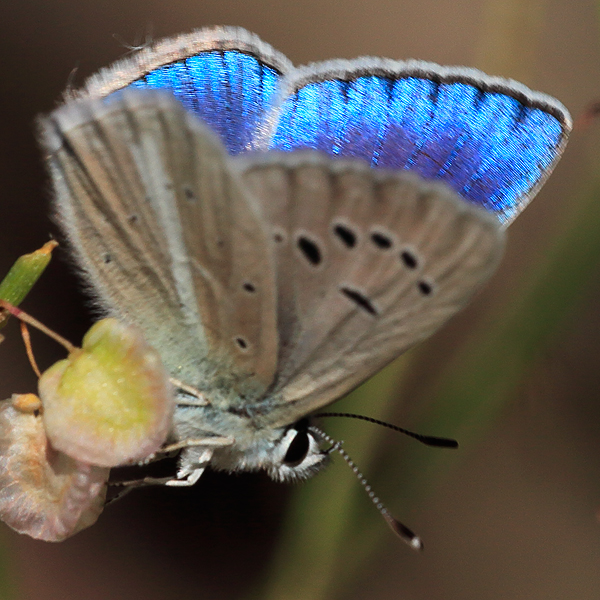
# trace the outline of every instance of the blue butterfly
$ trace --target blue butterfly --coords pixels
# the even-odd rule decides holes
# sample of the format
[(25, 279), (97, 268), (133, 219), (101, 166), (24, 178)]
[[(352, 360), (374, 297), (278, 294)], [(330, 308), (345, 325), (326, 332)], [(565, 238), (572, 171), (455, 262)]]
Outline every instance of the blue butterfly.
[(176, 484), (194, 484), (207, 465), (228, 471), (264, 469), (279, 480), (308, 477), (326, 463), (330, 452), (320, 446), (330, 439), (306, 417), (344, 395), (416, 343), (430, 335), (465, 304), (494, 271), (503, 253), (504, 229), (538, 191), (563, 152), (572, 121), (561, 103), (512, 81), (491, 77), (473, 69), (444, 67), (417, 61), (401, 62), (378, 58), (337, 60), (296, 68), (282, 55), (243, 29), (224, 27), (203, 30), (157, 43), (97, 74), (42, 123), (42, 135), (62, 221), (90, 283), (106, 311), (140, 325), (174, 377), (183, 383), (177, 393), (173, 437), (183, 448)]

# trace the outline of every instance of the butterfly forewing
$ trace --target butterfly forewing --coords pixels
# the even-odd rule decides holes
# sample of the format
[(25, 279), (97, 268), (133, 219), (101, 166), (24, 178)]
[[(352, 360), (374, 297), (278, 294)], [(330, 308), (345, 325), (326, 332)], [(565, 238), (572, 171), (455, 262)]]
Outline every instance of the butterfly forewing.
[(260, 394), (273, 379), (277, 357), (274, 286), (271, 250), (255, 210), (230, 172), (223, 149), (212, 133), (167, 93), (148, 91), (122, 92), (104, 101), (74, 102), (60, 109), (44, 124), (44, 138), (56, 184), (57, 201), (83, 265), (109, 308), (143, 326), (150, 343), (163, 353), (164, 360), (172, 372), (194, 386), (236, 394), (242, 385), (246, 394)]
[(253, 34), (237, 27), (208, 27), (189, 34), (163, 40), (144, 49), (93, 76), (76, 96), (99, 98), (126, 87), (169, 90), (186, 108), (195, 114), (216, 133), (232, 155), (250, 149), (256, 128), (261, 125), (277, 94), (280, 77), (293, 68), (288, 59)]
[(414, 344), (427, 337), (463, 306), (496, 268), (503, 250), (503, 237), (498, 220), (460, 199), (445, 186), (428, 184), (412, 175), (379, 173), (357, 164), (338, 162), (310, 153), (298, 156), (282, 155), (267, 162), (259, 160), (245, 170), (245, 180), (262, 204), (277, 250), (277, 279), (279, 302), (280, 355), (278, 375), (271, 393), (273, 398), (281, 397), (281, 403), (264, 418), (276, 425), (289, 422), (291, 414), (304, 415), (342, 396)]

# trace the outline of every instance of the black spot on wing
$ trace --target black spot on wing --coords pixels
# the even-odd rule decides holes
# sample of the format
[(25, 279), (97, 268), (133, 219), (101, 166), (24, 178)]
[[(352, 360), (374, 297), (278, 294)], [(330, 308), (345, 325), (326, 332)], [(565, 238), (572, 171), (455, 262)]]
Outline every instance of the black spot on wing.
[(248, 343), (244, 338), (240, 337), (236, 337), (235, 340), (236, 343), (240, 349), (245, 350), (248, 348)]
[(344, 296), (350, 300), (359, 308), (365, 312), (373, 316), (378, 316), (378, 311), (374, 305), (368, 297), (356, 289), (352, 289), (348, 287), (343, 287), (339, 290)]
[(419, 263), (417, 256), (413, 252), (409, 250), (403, 250), (400, 255), (401, 260), (406, 267), (412, 270), (417, 268)]
[(431, 296), (433, 293), (433, 285), (430, 283), (426, 281), (423, 280), (418, 282), (418, 288), (420, 292), (423, 296)]
[(188, 201), (193, 202), (197, 199), (195, 194), (193, 190), (190, 186), (184, 185), (183, 187), (183, 191), (185, 196)]
[(314, 266), (318, 266), (322, 261), (322, 254), (320, 249), (316, 242), (303, 235), (300, 235), (297, 240), (297, 244), (302, 254), (310, 264)]
[(355, 248), (357, 241), (357, 235), (352, 229), (345, 225), (341, 224), (334, 225), (333, 231), (340, 241), (348, 248)]
[(373, 232), (371, 235), (371, 241), (378, 249), (385, 250), (392, 248), (393, 243), (392, 239), (387, 235), (381, 232)]

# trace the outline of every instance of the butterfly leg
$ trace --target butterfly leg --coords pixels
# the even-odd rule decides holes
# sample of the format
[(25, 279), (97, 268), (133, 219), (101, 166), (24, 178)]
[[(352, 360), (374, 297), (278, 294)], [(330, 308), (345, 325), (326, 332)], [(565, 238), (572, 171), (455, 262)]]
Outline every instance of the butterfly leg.
[(169, 453), (173, 451), (193, 447), (223, 447), (232, 445), (235, 441), (233, 437), (212, 436), (207, 438), (189, 439), (183, 440), (166, 446), (161, 449), (159, 453)]
[(177, 388), (186, 393), (186, 396), (179, 394), (177, 400), (177, 405), (182, 406), (208, 406), (210, 403), (204, 394), (195, 388), (184, 383), (177, 379), (171, 377), (170, 382)]
[[(120, 482), (111, 482), (109, 485), (117, 487), (123, 487), (124, 491), (116, 496), (119, 498), (134, 488), (143, 487), (153, 485), (163, 485), (173, 487), (189, 487), (193, 485), (198, 481), (204, 470), (206, 465), (186, 470), (180, 469), (177, 474), (176, 478), (170, 477), (154, 478), (156, 477), (146, 477), (139, 479)], [(111, 501), (115, 499), (114, 497)]]
[(199, 466), (190, 470), (188, 468), (180, 470), (177, 474), (177, 478), (168, 481), (164, 484), (171, 487), (191, 487), (197, 482), (205, 470), (205, 466)]
[(182, 457), (182, 461), (176, 477), (165, 483), (165, 485), (175, 487), (188, 487), (193, 485), (197, 482), (209, 463), (214, 451), (213, 448), (207, 447), (200, 448), (199, 446), (188, 445), (187, 450)]
[(146, 464), (153, 461), (160, 454), (166, 454), (183, 449), (184, 453), (182, 462), (175, 478), (171, 477), (156, 478), (152, 477), (145, 477), (140, 479), (114, 483), (110, 485), (121, 486), (129, 491), (135, 487), (141, 487), (151, 485), (163, 485), (173, 487), (190, 487), (198, 481), (211, 459), (215, 447), (221, 447), (228, 446), (234, 443), (234, 439), (230, 437), (211, 436), (206, 438), (188, 439), (165, 446), (160, 451), (148, 458), (140, 464)]
[(231, 437), (212, 436), (207, 438), (188, 439), (173, 443), (163, 447), (156, 452), (149, 456), (139, 463), (142, 466), (161, 459), (174, 452), (191, 447), (222, 447), (232, 445), (235, 440)]
[(166, 447), (162, 451), (170, 451), (174, 449), (183, 449), (180, 460), (179, 470), (176, 478), (165, 483), (165, 485), (178, 487), (190, 486), (194, 485), (198, 480), (209, 463), (216, 448), (230, 446), (236, 441), (231, 437), (210, 436), (205, 438), (192, 438), (186, 439)]
[(209, 462), (213, 453), (213, 449), (204, 447), (199, 453), (197, 451), (193, 453), (193, 458), (187, 453), (185, 462), (179, 469), (175, 478), (171, 477), (164, 477), (160, 478), (150, 477), (146, 477), (139, 479), (113, 483), (110, 485), (121, 486), (128, 491), (136, 487), (142, 487), (150, 485), (163, 485), (173, 487), (189, 487), (195, 484), (199, 479)]
[[(153, 485), (168, 485), (168, 483), (174, 479), (171, 477), (164, 477), (160, 478), (152, 477), (145, 477), (138, 479), (125, 481), (113, 482), (108, 483), (110, 486), (126, 488), (126, 492), (130, 491), (131, 489), (139, 487), (143, 487)], [(121, 497), (122, 493), (118, 495)]]
[(234, 438), (211, 436), (211, 437), (195, 439), (194, 438), (186, 439), (167, 447), (163, 450), (169, 451), (173, 449), (183, 449), (178, 473), (176, 478), (166, 482), (165, 485), (176, 487), (185, 487), (194, 485), (199, 479), (212, 457), (215, 448), (223, 447), (231, 445), (235, 442)]

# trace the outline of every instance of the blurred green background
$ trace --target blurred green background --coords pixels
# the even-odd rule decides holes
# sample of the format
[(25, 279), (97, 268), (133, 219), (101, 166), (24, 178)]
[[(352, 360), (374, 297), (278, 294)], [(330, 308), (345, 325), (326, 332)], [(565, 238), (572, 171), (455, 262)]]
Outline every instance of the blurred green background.
[[(339, 438), (392, 512), (422, 535), (427, 550), (418, 556), (392, 536), (341, 459), (316, 478), (299, 486), (277, 485), (261, 475), (228, 476), (208, 472), (192, 490), (156, 489), (133, 493), (108, 508), (94, 527), (57, 546), (34, 541), (0, 526), (0, 600), (312, 599), (397, 598), (439, 600), (598, 600), (600, 594), (600, 122), (576, 127), (562, 162), (529, 209), (510, 227), (507, 253), (498, 274), (471, 305), (430, 340), (402, 358), (335, 407), (384, 418), (420, 432), (459, 438), (461, 448), (454, 452), (432, 449), (364, 423), (327, 420), (323, 426)], [(600, 97), (600, 10), (592, 0), (374, 0), (218, 1), (96, 0), (1, 0), (0, 43), (1, 150), (0, 273), (5, 273), (17, 256), (40, 246), (57, 229), (50, 219), (48, 184), (34, 136), (34, 116), (52, 109), (68, 81), (77, 86), (86, 76), (126, 53), (125, 46), (211, 24), (240, 25), (254, 31), (297, 63), (369, 54), (475, 66), (493, 74), (514, 78), (559, 98), (576, 117)], [(57, 251), (53, 262), (23, 307), (76, 343), (92, 321), (92, 311), (64, 248)], [(36, 389), (14, 322), (3, 331), (9, 338), (0, 348), (0, 398)], [(33, 332), (38, 361), (45, 367), (62, 356), (60, 349)]]

